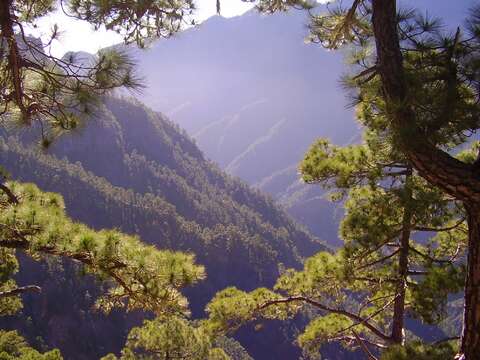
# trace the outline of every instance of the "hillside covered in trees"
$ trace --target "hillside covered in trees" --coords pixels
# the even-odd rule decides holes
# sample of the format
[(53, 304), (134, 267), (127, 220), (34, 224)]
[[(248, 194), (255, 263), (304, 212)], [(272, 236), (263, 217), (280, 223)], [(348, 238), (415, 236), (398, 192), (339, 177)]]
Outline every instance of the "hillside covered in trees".
[[(305, 43), (307, 17), (301, 11), (265, 16), (252, 9), (243, 15), (228, 19), (217, 15), (207, 20), (196, 28), (187, 30), (168, 40), (156, 43), (146, 51), (132, 50), (134, 58), (138, 59), (139, 74), (145, 74), (146, 87), (141, 97), (146, 104), (165, 113), (193, 137), (202, 151), (222, 168), (272, 196), (296, 219), (307, 226), (312, 233), (328, 242), (338, 244), (336, 226), (333, 222), (341, 216), (341, 211), (335, 216), (335, 210), (317, 187), (308, 187), (298, 182), (297, 165), (308, 146), (319, 133), (345, 145), (359, 137), (351, 109), (347, 109), (348, 101), (342, 93), (338, 80), (341, 73), (343, 60), (338, 54), (326, 52), (317, 46)], [(321, 84), (321, 91), (316, 87)]]
[[(108, 98), (98, 113), (78, 132), (60, 139), (47, 152), (41, 152), (35, 142), (35, 129), (20, 134), (3, 132), (2, 140), (1, 162), (14, 179), (36, 183), (44, 190), (58, 192), (64, 196), (67, 212), (72, 218), (97, 228), (117, 228), (126, 233), (139, 235), (144, 240), (159, 247), (187, 251), (195, 254), (198, 262), (206, 267), (207, 279), (187, 292), (194, 315), (201, 315), (205, 304), (217, 291), (231, 284), (247, 290), (262, 285), (272, 284), (278, 274), (279, 264), (288, 267), (298, 267), (302, 258), (326, 247), (298, 226), (267, 197), (251, 189), (241, 181), (226, 175), (207, 159), (185, 133), (163, 116), (132, 100)], [(118, 325), (112, 328), (111, 321), (95, 315), (85, 315), (92, 321), (91, 325), (82, 321), (85, 340), (80, 342), (67, 334), (77, 330), (80, 313), (88, 311), (98, 291), (91, 283), (85, 284), (74, 276), (75, 270), (68, 264), (66, 275), (48, 275), (36, 270), (39, 265), (26, 262), (20, 276), (22, 281), (44, 284), (43, 294), (29, 296), (24, 316), (31, 318), (30, 330), (35, 328), (31, 336), (42, 336), (49, 346), (59, 347), (66, 354), (84, 354), (85, 358), (99, 355), (103, 346), (112, 351), (121, 344), (128, 328), (121, 316), (117, 314)], [(39, 309), (43, 302), (51, 303), (52, 298), (62, 298), (62, 303)], [(73, 303), (78, 297), (87, 296), (82, 303)], [(62, 286), (48, 286), (51, 282)]]

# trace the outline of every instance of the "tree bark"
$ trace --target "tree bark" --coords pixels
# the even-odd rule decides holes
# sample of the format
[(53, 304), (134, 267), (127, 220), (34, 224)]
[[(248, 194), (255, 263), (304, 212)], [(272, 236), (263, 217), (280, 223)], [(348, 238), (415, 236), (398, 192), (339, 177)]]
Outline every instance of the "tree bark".
[(13, 86), (13, 94), (15, 102), (24, 115), (27, 113), (23, 98), (24, 96), (22, 84), (21, 58), (14, 32), (14, 15), (12, 15), (12, 0), (0, 0), (0, 39), (5, 40), (8, 45), (8, 68), (10, 71), (11, 82)]
[(469, 230), (467, 272), (465, 290), (465, 300), (463, 334), (462, 338), (461, 351), (467, 360), (479, 359), (480, 355), (480, 207), (476, 204), (472, 205), (466, 204), (468, 226)]
[(392, 122), (393, 129), (398, 133), (401, 146), (411, 163), (421, 176), (433, 184), (459, 200), (480, 203), (480, 175), (474, 166), (460, 161), (444, 151), (434, 146), (429, 140), (426, 133), (423, 139), (420, 135), (421, 131), (417, 126), (415, 113), (410, 105), (404, 71), (403, 61), (397, 29), (396, 12), (396, 0), (372, 0), (373, 15), (372, 19), (377, 51), (377, 68), (382, 80), (383, 95), (386, 101), (388, 114)]
[(400, 238), (400, 248), (398, 262), (398, 274), (399, 278), (397, 288), (397, 292), (394, 304), (391, 338), (394, 343), (402, 345), (404, 342), (404, 329), (405, 307), (406, 285), (409, 263), (408, 261), (410, 245), (409, 245), (412, 226), (412, 215), (413, 217), (411, 206), (412, 195), (411, 182), (411, 173), (406, 176), (405, 185), (405, 197), (404, 212), (402, 222), (402, 232)]

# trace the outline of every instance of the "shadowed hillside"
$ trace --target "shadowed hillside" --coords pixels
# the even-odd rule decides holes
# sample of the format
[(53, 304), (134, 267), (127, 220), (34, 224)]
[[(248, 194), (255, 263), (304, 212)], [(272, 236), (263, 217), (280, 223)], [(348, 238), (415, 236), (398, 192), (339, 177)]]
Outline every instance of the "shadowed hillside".
[[(201, 316), (205, 303), (219, 290), (231, 284), (249, 290), (261, 285), (271, 285), (278, 274), (278, 265), (298, 267), (302, 258), (325, 247), (300, 228), (268, 198), (257, 191), (251, 190), (245, 183), (226, 175), (204, 157), (198, 148), (179, 128), (164, 117), (134, 102), (110, 97), (94, 119), (76, 134), (61, 138), (45, 153), (24, 144), (33, 141), (33, 134), (24, 132), (20, 138), (4, 136), (2, 142), (1, 162), (16, 179), (35, 182), (43, 189), (61, 193), (65, 198), (68, 213), (75, 219), (97, 228), (118, 228), (127, 233), (137, 234), (144, 240), (161, 248), (178, 249), (196, 253), (198, 262), (206, 266), (208, 279), (193, 289), (187, 290), (194, 316)], [(118, 350), (128, 329), (128, 321), (118, 314), (113, 322), (98, 314), (85, 313), (93, 303), (98, 292), (92, 284), (79, 286), (90, 294), (81, 305), (74, 305), (76, 291), (68, 295), (63, 292), (72, 290), (72, 283), (78, 283), (69, 264), (64, 264), (69, 270), (63, 279), (46, 277), (36, 270), (39, 266), (27, 261), (21, 279), (26, 282), (44, 284), (46, 289), (40, 297), (28, 297), (25, 315), (33, 320), (32, 336), (42, 335), (49, 346), (60, 347), (68, 358), (93, 358), (105, 352)], [(56, 323), (65, 335), (74, 330), (79, 311), (91, 321), (83, 322), (83, 332), (90, 334), (84, 338), (106, 345), (102, 347), (91, 343), (77, 342), (74, 337), (59, 334), (51, 324)], [(65, 299), (64, 303), (41, 310), (36, 307), (52, 301), (51, 294)], [(297, 351), (288, 342), (277, 351)], [(267, 350), (257, 345), (251, 355), (261, 355)], [(112, 322), (119, 324), (114, 332), (98, 330), (111, 327)], [(247, 331), (240, 336), (247, 344), (252, 335)], [(275, 327), (266, 331), (275, 334)]]

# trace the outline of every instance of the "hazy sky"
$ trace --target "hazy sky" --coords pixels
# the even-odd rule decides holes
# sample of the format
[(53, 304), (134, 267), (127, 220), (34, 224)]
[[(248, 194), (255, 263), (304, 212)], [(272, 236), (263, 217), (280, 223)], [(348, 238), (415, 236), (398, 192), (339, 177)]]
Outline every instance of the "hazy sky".
[[(51, 52), (55, 55), (60, 56), (67, 51), (85, 51), (93, 53), (106, 46), (121, 42), (121, 37), (117, 34), (113, 32), (104, 30), (94, 31), (88, 23), (72, 19), (68, 17), (59, 9), (55, 13), (48, 17), (41, 19), (38, 23), (38, 28), (29, 31), (37, 36), (48, 37), (54, 24), (57, 23), (62, 33), (59, 41), (55, 41), (52, 45)], [(251, 4), (245, 3), (240, 0), (222, 0), (222, 16), (229, 17), (240, 15), (252, 8)], [(216, 13), (216, 0), (197, 0), (197, 13), (195, 19), (198, 21), (202, 21)]]
[[(58, 41), (54, 41), (51, 46), (51, 51), (53, 55), (59, 56), (63, 55), (66, 51), (84, 51), (94, 53), (104, 47), (109, 46), (122, 41), (121, 37), (116, 33), (102, 29), (98, 31), (94, 31), (90, 25), (83, 21), (75, 20), (66, 16), (60, 8), (49, 17), (40, 19), (37, 24), (37, 28), (28, 30), (28, 32), (38, 37), (39, 36), (44, 39), (48, 39), (52, 28), (56, 22), (62, 34)], [(221, 15), (225, 17), (231, 17), (241, 15), (253, 7), (253, 5), (239, 0), (222, 0), (221, 7)], [(216, 14), (216, 0), (196, 0), (197, 10), (195, 18), (198, 23)], [(316, 0), (320, 3), (328, 2), (330, 0)]]

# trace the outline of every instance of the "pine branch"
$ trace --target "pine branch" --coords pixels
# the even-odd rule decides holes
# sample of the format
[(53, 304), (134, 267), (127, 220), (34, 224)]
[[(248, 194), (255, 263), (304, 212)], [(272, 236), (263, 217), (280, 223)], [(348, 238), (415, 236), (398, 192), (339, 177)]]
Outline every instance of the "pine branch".
[(387, 342), (391, 341), (390, 337), (386, 335), (367, 320), (367, 319), (345, 310), (341, 309), (332, 308), (319, 302), (304, 296), (293, 296), (291, 297), (268, 301), (261, 305), (256, 309), (262, 310), (274, 305), (283, 304), (287, 304), (293, 302), (304, 302), (313, 306), (319, 309), (332, 313), (336, 314), (343, 315), (363, 325), (368, 328), (371, 332), (383, 340)]
[(378, 360), (371, 352), (366, 345), (364, 339), (360, 338), (356, 331), (352, 330), (352, 334), (353, 333), (356, 340), (359, 344), (362, 349), (366, 354), (370, 360)]
[(427, 254), (423, 253), (412, 246), (409, 246), (409, 249), (413, 251), (413, 252), (430, 261), (433, 262), (441, 264), (450, 264), (454, 262), (458, 255), (460, 251), (460, 245), (457, 245), (457, 247), (455, 253), (448, 259), (437, 259)]
[(18, 287), (16, 288), (8, 291), (0, 292), (0, 298), (10, 297), (18, 295), (27, 292), (33, 292), (40, 293), (42, 289), (38, 286), (34, 285), (29, 285), (27, 286)]
[(451, 226), (442, 228), (436, 228), (426, 227), (416, 226), (415, 225), (414, 230), (418, 231), (431, 232), (443, 232), (450, 231), (455, 229), (465, 222), (466, 219), (465, 218), (461, 218), (458, 222)]
[(364, 76), (369, 75), (373, 73), (377, 73), (375, 72), (379, 69), (377, 69), (377, 66), (373, 66), (368, 68), (367, 69), (362, 71), (352, 78), (352, 80), (357, 80), (364, 77)]
[(331, 42), (333, 48), (337, 47), (340, 41), (340, 39), (351, 26), (353, 21), (355, 17), (357, 8), (363, 0), (354, 0), (343, 21), (339, 28), (337, 29), (332, 41)]
[(11, 191), (9, 187), (8, 187), (4, 184), (0, 183), (0, 190), (2, 190), (7, 196), (9, 200), (7, 201), (11, 204), (15, 204), (16, 206), (19, 202), (18, 199), (15, 194)]
[(408, 270), (407, 273), (407, 275), (418, 276), (422, 275), (426, 275), (429, 273), (426, 271), (412, 270)]
[(359, 270), (366, 269), (364, 268), (370, 267), (379, 263), (381, 263), (393, 257), (399, 253), (400, 251), (400, 249), (398, 249), (396, 250), (390, 254), (383, 257), (367, 264), (361, 266), (357, 269)]
[[(355, 337), (347, 335), (345, 335), (343, 336), (337, 337), (328, 339), (329, 342), (335, 341), (339, 341), (339, 342), (343, 341), (347, 341), (352, 342), (356, 340)], [(368, 339), (361, 337), (361, 340), (365, 343), (376, 347), (380, 349), (385, 349), (388, 347), (384, 345), (383, 344), (374, 342)]]
[(456, 337), (449, 337), (442, 339), (436, 341), (431, 344), (434, 345), (438, 345), (443, 343), (446, 342), (454, 340), (458, 340), (461, 338), (458, 336), (454, 336)]

